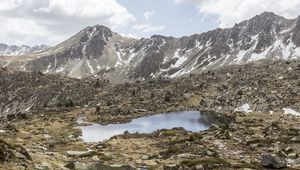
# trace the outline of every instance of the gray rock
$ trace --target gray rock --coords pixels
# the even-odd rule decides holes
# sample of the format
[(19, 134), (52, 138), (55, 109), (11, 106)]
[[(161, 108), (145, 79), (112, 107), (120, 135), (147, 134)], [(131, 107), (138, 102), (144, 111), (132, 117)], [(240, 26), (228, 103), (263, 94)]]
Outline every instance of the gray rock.
[(198, 170), (204, 170), (204, 169), (203, 165), (196, 165), (195, 169)]
[(95, 154), (95, 151), (66, 151), (66, 155), (70, 157), (87, 157), (91, 156)]
[(176, 164), (168, 164), (170, 165), (165, 165), (163, 169), (166, 170), (178, 170), (178, 168)]
[(194, 159), (199, 157), (199, 155), (192, 154), (188, 153), (181, 153), (183, 154), (179, 154), (172, 157), (174, 158), (189, 159)]
[(278, 155), (274, 155), (267, 153), (265, 154), (263, 154), (262, 157), (261, 161), (261, 165), (267, 168), (273, 168), (278, 169), (285, 168), (287, 167), (287, 163), (285, 159), (277, 156)]
[(15, 154), (16, 158), (20, 159), (24, 159), (25, 161), (26, 158), (27, 157), (22, 154), (18, 152), (15, 152)]
[(69, 162), (65, 167), (71, 170), (134, 170), (134, 168), (128, 165), (107, 165), (100, 162), (86, 163), (88, 164), (77, 162)]
[(143, 160), (149, 160), (150, 158), (150, 156), (148, 155), (144, 155), (140, 158)]
[(136, 112), (150, 112), (148, 110), (144, 109), (135, 109)]
[(297, 159), (298, 156), (297, 153), (289, 153), (287, 157), (291, 159)]

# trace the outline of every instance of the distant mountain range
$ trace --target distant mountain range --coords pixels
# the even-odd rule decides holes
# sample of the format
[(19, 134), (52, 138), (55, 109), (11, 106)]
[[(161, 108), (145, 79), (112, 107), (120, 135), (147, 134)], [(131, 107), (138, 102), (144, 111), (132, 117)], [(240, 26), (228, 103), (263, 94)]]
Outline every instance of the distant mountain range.
[(15, 56), (26, 55), (39, 52), (45, 51), (49, 49), (51, 47), (49, 46), (43, 45), (35, 46), (31, 47), (26, 45), (18, 46), (14, 45), (10, 46), (6, 44), (0, 43), (0, 56)]
[(178, 38), (155, 35), (150, 38), (134, 39), (122, 36), (112, 31), (106, 27), (98, 25), (92, 27), (88, 27), (64, 42), (43, 52), (31, 54), (27, 53), (22, 57), (2, 57), (0, 60), (2, 67), (6, 67), (24, 71), (39, 71), (48, 74), (59, 74), (76, 78), (84, 78), (90, 76), (101, 77), (118, 82), (126, 80), (143, 79), (153, 78), (161, 76), (166, 77), (176, 77), (191, 73), (196, 73), (205, 70), (212, 69), (235, 64), (243, 64), (264, 59), (276, 60), (277, 59), (300, 59), (300, 17), (293, 19), (286, 19), (273, 13), (265, 12), (250, 19), (237, 24), (234, 27), (225, 29), (217, 29), (200, 34)]

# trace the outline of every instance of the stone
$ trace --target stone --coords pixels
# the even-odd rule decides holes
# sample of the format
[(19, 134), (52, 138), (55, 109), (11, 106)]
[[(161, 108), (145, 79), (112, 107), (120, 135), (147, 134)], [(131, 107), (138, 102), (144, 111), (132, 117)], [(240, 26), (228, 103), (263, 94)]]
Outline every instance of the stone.
[(98, 156), (94, 156), (91, 158), (93, 162), (94, 160), (95, 162), (100, 161), (100, 160)]
[(83, 163), (77, 162), (69, 162), (69, 163), (65, 165), (65, 167), (71, 170), (79, 170), (88, 169), (88, 165)]
[(148, 110), (144, 109), (135, 109), (136, 112), (150, 112)]
[(287, 157), (291, 159), (297, 159), (298, 156), (297, 153), (289, 153)]
[(207, 150), (205, 154), (208, 156), (213, 157), (214, 155), (214, 153), (208, 150)]
[(140, 158), (143, 160), (149, 160), (150, 158), (150, 156), (148, 155), (144, 155)]
[(17, 169), (20, 170), (26, 170), (26, 167), (21, 166), (17, 166)]
[(20, 159), (24, 159), (25, 161), (26, 157), (24, 155), (18, 152), (16, 152), (15, 155), (16, 158)]
[(288, 153), (289, 153), (293, 152), (293, 148), (289, 147), (287, 147), (286, 149), (285, 147), (285, 152)]
[(287, 163), (285, 159), (277, 156), (278, 155), (274, 155), (267, 153), (265, 154), (263, 154), (262, 157), (261, 161), (261, 165), (267, 168), (273, 168), (278, 169), (285, 168), (287, 167)]
[(20, 166), (25, 168), (26, 169), (30, 168), (29, 167), (28, 163), (24, 162), (22, 162), (21, 161)]
[(42, 170), (48, 170), (53, 169), (51, 165), (50, 164), (46, 162), (42, 162), (42, 164), (41, 165), (37, 165), (36, 164), (35, 169)]
[(204, 170), (204, 169), (203, 165), (196, 165), (195, 169), (198, 170)]
[(78, 158), (83, 157), (87, 157), (91, 156), (95, 154), (95, 151), (66, 151), (66, 156), (71, 157), (80, 157)]
[(188, 153), (181, 153), (183, 154), (179, 154), (173, 157), (173, 158), (176, 157), (174, 158), (188, 159), (194, 159), (199, 157), (199, 155), (192, 154)]
[(69, 163), (65, 165), (65, 167), (71, 170), (103, 170), (134, 170), (134, 168), (128, 165), (107, 165), (100, 162), (85, 163), (77, 162), (69, 162)]
[(300, 165), (300, 158), (296, 158), (298, 159), (292, 160), (292, 165)]
[(170, 165), (165, 165), (163, 169), (166, 170), (178, 170), (178, 168), (176, 164), (168, 164)]

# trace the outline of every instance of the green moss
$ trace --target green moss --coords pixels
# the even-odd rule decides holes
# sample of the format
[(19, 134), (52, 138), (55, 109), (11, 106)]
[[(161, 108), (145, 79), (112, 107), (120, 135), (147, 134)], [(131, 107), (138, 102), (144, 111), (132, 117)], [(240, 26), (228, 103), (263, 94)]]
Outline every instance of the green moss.
[(187, 165), (185, 166), (191, 167), (202, 164), (202, 165), (217, 164), (225, 165), (229, 165), (229, 163), (224, 160), (220, 158), (201, 158), (203, 159), (187, 160), (183, 161), (182, 164)]
[(291, 137), (281, 137), (277, 139), (265, 139), (261, 138), (255, 139), (248, 141), (247, 140), (247, 145), (254, 144), (267, 145), (272, 144), (279, 141), (279, 142), (284, 143), (291, 143)]
[(167, 154), (165, 155), (172, 155), (177, 154), (181, 152), (181, 148), (180, 147), (175, 145), (176, 146), (172, 146), (167, 149), (165, 153)]
[(162, 131), (160, 134), (163, 136), (176, 136), (176, 131), (172, 130), (164, 130), (166, 131)]

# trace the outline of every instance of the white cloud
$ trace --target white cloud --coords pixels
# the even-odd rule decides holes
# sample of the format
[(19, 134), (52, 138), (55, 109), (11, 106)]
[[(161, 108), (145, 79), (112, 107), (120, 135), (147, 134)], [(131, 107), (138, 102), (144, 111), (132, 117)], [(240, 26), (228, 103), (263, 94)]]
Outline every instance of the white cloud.
[(146, 11), (144, 14), (145, 19), (148, 20), (156, 13), (153, 11)]
[(147, 24), (142, 24), (133, 26), (133, 29), (137, 30), (142, 31), (145, 33), (151, 33), (160, 31), (164, 29), (166, 27), (163, 25), (153, 25), (150, 23), (145, 23)]
[[(91, 25), (100, 24), (113, 28), (120, 28), (135, 20), (135, 17), (127, 11), (128, 10), (115, 0), (35, 0), (1, 0), (0, 7), (0, 18), (3, 24), (0, 28), (0, 35), (1, 41), (7, 42), (13, 44), (29, 44), (50, 43), (50, 44), (57, 43), (64, 40), (73, 34), (78, 32), (79, 30)], [(16, 41), (16, 37), (20, 37), (18, 42)]]
[(133, 34), (129, 33), (127, 34), (121, 33), (122, 36), (131, 38), (136, 39), (142, 38), (137, 34)]
[(221, 27), (230, 27), (239, 22), (250, 18), (256, 15), (266, 11), (270, 11), (287, 18), (294, 18), (300, 15), (300, 0), (174, 0), (174, 4), (179, 4), (184, 2), (196, 4), (196, 6), (199, 12), (204, 15), (209, 15), (217, 17)]

